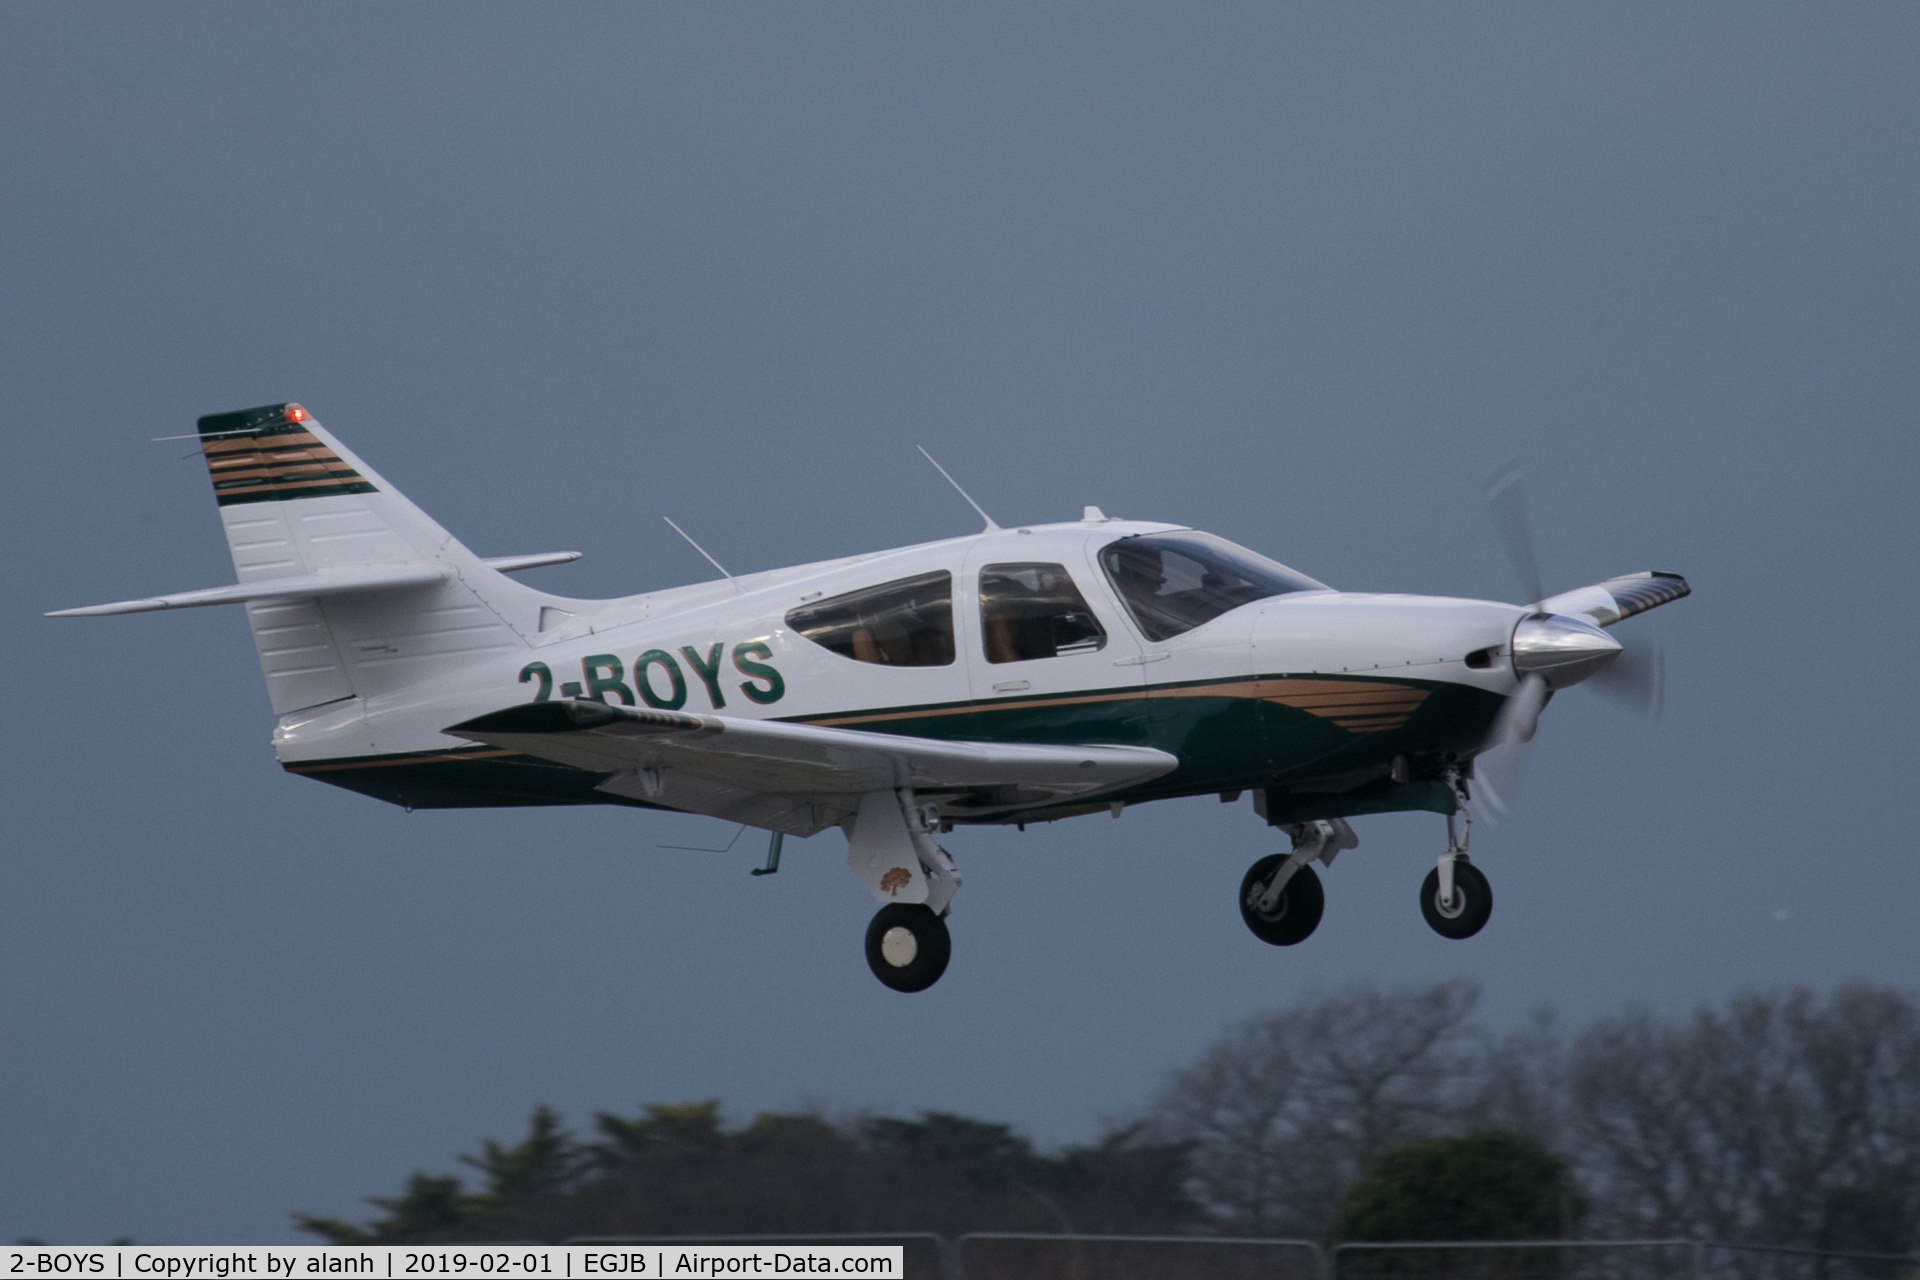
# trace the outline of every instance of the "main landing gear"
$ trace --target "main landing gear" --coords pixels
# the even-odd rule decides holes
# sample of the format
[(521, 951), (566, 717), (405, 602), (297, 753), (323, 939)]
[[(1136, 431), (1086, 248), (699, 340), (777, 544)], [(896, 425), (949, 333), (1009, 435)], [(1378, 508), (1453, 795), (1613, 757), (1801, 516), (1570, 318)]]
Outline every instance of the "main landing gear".
[(933, 838), (941, 825), (937, 806), (919, 803), (910, 789), (863, 792), (856, 815), (848, 822), (848, 866), (881, 906), (866, 931), (865, 953), (870, 969), (883, 984), (896, 991), (911, 993), (928, 989), (943, 975), (951, 957), (951, 939), (945, 920), (961, 880), (950, 855)]
[(879, 909), (866, 931), (865, 952), (870, 969), (883, 984), (898, 992), (913, 993), (929, 988), (944, 974), (951, 956), (951, 938), (944, 919), (922, 904), (892, 903)]

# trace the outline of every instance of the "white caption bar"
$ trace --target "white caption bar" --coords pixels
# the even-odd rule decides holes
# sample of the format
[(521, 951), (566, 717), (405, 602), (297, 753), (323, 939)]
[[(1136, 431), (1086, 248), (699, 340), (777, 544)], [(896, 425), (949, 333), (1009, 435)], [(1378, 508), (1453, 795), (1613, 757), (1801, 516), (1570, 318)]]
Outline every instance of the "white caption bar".
[(95, 1248), (16, 1246), (0, 1248), (0, 1280), (296, 1280), (312, 1277), (373, 1277), (398, 1280), (497, 1277), (573, 1280), (580, 1277), (656, 1278), (818, 1276), (858, 1276), (897, 1280), (904, 1275), (902, 1245), (817, 1245), (798, 1243), (736, 1245), (658, 1244), (451, 1246), (267, 1246), (224, 1248), (179, 1246), (111, 1246)]

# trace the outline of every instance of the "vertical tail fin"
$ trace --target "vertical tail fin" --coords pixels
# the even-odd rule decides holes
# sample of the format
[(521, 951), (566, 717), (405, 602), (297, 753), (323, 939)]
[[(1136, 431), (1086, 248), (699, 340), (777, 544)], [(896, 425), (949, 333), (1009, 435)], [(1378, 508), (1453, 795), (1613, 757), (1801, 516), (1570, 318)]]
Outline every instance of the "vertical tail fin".
[(432, 585), (311, 597), (249, 601), (246, 607), (274, 710), (277, 715), (352, 697), (373, 699), (447, 674), (486, 655), (523, 650), (538, 627), (540, 601), (548, 598), (495, 572), (332, 437), (298, 404), (277, 404), (199, 418), (199, 434), (239, 582), (244, 583), (371, 566), (436, 565), (449, 572)]

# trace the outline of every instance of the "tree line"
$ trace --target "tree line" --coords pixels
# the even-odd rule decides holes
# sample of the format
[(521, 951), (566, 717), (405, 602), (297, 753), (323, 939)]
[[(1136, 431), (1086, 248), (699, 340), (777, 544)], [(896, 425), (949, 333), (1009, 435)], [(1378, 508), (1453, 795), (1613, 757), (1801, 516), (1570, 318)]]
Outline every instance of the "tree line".
[(1565, 1034), (1549, 1014), (1500, 1035), (1476, 1021), (1477, 989), (1467, 982), (1404, 988), (1344, 987), (1232, 1026), (1133, 1115), (1090, 1144), (1044, 1152), (1009, 1126), (935, 1111), (912, 1118), (765, 1113), (738, 1127), (725, 1124), (717, 1101), (649, 1105), (633, 1116), (601, 1112), (583, 1137), (546, 1106), (534, 1109), (525, 1137), (460, 1157), (478, 1178), (419, 1172), (364, 1225), (301, 1215), (299, 1226), (332, 1242), (402, 1243), (620, 1235), (1010, 1231), (1289, 1236), (1316, 1239), (1539, 1239), (1555, 1237), (1689, 1237), (1832, 1250), (1907, 1254), (1920, 1247), (1920, 1004), (1910, 992), (1854, 983), (1821, 998), (1801, 989), (1751, 994), (1674, 1019), (1634, 1009)]

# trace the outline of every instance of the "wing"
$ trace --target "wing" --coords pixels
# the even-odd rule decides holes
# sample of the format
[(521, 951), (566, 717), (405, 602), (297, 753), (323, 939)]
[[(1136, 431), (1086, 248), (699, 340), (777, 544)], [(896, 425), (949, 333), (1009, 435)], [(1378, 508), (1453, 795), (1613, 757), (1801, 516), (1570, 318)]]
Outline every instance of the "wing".
[(1607, 627), (1624, 619), (1684, 597), (1691, 593), (1690, 585), (1678, 574), (1651, 571), (1617, 577), (1598, 584), (1563, 593), (1541, 601), (1533, 607), (1544, 612), (1588, 619), (1598, 626)]
[(944, 816), (977, 818), (1089, 797), (1157, 777), (1177, 767), (1177, 757), (1152, 748), (1125, 746), (1066, 746), (937, 740), (793, 723), (613, 706), (584, 700), (519, 705), (452, 726), (445, 733), (611, 776), (599, 788), (612, 794), (803, 836), (839, 823), (856, 812), (862, 792), (906, 788), (940, 804)]

